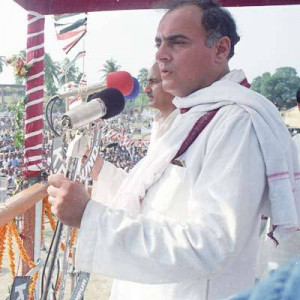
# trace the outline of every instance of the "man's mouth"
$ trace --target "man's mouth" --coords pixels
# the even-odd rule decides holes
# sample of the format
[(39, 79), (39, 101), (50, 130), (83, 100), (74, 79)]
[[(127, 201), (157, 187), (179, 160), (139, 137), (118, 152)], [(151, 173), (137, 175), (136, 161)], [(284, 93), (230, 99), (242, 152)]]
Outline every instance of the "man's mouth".
[(147, 93), (147, 96), (149, 100), (153, 99), (154, 97), (151, 93)]
[(168, 76), (168, 75), (172, 73), (167, 69), (163, 69), (159, 72), (161, 72), (161, 76), (164, 77)]

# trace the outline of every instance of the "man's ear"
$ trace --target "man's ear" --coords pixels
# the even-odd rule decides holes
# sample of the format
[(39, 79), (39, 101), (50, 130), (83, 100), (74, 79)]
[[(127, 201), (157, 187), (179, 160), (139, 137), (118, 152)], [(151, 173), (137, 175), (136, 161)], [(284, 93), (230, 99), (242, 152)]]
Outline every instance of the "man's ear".
[(221, 38), (215, 43), (216, 55), (215, 59), (217, 63), (220, 63), (224, 61), (224, 60), (228, 60), (231, 48), (231, 43), (230, 39), (226, 36), (225, 36)]

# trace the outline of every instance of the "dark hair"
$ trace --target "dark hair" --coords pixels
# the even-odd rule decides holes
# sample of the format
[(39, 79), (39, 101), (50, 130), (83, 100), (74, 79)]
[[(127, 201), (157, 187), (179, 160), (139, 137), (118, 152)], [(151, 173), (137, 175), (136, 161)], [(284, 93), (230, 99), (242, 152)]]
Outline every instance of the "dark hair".
[(168, 11), (167, 13), (184, 6), (194, 5), (200, 8), (203, 14), (202, 19), (202, 24), (206, 30), (207, 34), (206, 45), (208, 47), (212, 47), (215, 43), (218, 40), (222, 37), (226, 36), (230, 39), (231, 43), (231, 47), (229, 55), (229, 60), (234, 54), (234, 47), (240, 39), (239, 35), (237, 33), (236, 24), (229, 11), (220, 6), (216, 1), (212, 0), (176, 0), (174, 1), (170, 1), (167, 5)]
[(296, 94), (296, 98), (298, 104), (299, 103), (300, 105), (300, 90), (299, 88)]

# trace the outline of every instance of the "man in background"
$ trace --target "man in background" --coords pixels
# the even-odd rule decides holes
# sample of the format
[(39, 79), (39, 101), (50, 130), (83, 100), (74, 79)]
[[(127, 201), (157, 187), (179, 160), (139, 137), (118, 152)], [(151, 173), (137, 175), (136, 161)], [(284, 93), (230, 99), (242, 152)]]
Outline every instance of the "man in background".
[(149, 106), (158, 110), (158, 113), (154, 117), (151, 134), (150, 147), (155, 143), (155, 140), (162, 136), (169, 129), (178, 113), (178, 110), (175, 110), (176, 107), (172, 103), (174, 96), (164, 90), (162, 86), (162, 82), (160, 73), (159, 68), (156, 62), (150, 69), (147, 78), (147, 83), (144, 90), (148, 98)]

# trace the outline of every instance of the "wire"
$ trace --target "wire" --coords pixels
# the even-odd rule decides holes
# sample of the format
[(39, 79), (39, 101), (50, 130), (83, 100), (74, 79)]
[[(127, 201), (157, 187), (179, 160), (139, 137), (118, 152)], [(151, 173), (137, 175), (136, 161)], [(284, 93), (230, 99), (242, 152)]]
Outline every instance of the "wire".
[(41, 295), (43, 295), (44, 291), (44, 285), (45, 273), (49, 258), (50, 258), (50, 256), (54, 242), (56, 234), (57, 234), (58, 225), (58, 221), (56, 225), (56, 226), (51, 242), (48, 252), (43, 269), (42, 276), (41, 291)]
[(58, 95), (55, 95), (49, 100), (46, 106), (45, 112), (46, 116), (46, 120), (50, 128), (54, 134), (56, 136), (60, 136), (60, 135), (56, 130), (54, 127), (53, 120), (53, 109), (55, 104), (58, 99), (60, 99)]

